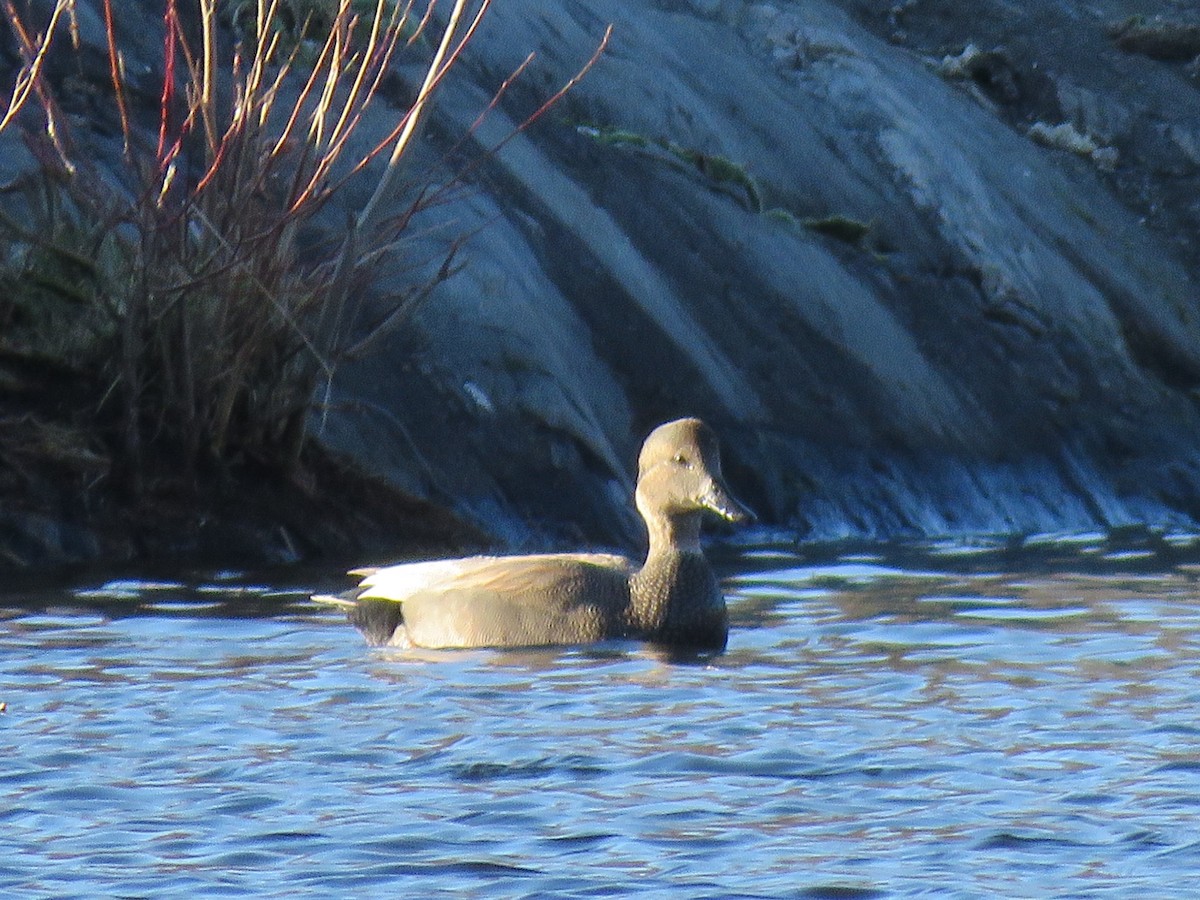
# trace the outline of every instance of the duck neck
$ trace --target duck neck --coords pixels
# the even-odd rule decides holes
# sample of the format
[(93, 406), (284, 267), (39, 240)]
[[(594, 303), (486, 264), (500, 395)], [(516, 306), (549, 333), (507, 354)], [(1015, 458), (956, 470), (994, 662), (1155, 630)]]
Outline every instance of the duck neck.
[(666, 559), (683, 554), (700, 554), (702, 550), (700, 542), (701, 514), (696, 512), (676, 515), (662, 515), (647, 517), (646, 522), (649, 535), (649, 547), (647, 557), (647, 566), (653, 561)]
[(714, 576), (703, 554), (700, 543), (700, 513), (690, 513), (685, 515), (647, 517), (649, 548), (645, 564), (632, 578), (629, 623), (631, 632), (641, 637), (671, 645), (718, 649), (724, 646), (727, 632), (727, 612)]

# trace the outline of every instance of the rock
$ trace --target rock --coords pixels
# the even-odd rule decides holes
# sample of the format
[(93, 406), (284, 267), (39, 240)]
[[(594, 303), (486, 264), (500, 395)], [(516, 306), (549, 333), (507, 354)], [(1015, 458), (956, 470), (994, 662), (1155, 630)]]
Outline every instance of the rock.
[[(465, 133), (471, 151), (486, 155), (590, 56), (607, 23), (615, 25), (611, 50), (565, 102), (471, 173), (471, 185), (431, 210), (377, 289), (382, 295), (411, 283), (413, 268), (440, 265), (447, 235), (472, 234), (458, 260), (464, 264), (377, 353), (338, 372), (328, 415), (313, 424), (323, 441), (413, 494), (443, 504), (510, 546), (637, 542), (641, 535), (629, 499), (637, 443), (659, 421), (688, 413), (708, 418), (724, 440), (729, 479), (766, 521), (818, 536), (1093, 528), (1133, 522), (1194, 528), (1200, 516), (1200, 310), (1196, 147), (1200, 97), (1185, 71), (1115, 49), (1098, 14), (1062, 0), (1015, 9), (1000, 0), (968, 5), (932, 0), (883, 9), (868, 0), (745, 5), (596, 1), (583, 6), (514, 0), (494, 7), (458, 70), (442, 85), (410, 175), (450, 178), (442, 162)], [(533, 50), (538, 56), (527, 76), (473, 132), (498, 83)], [(859, 222), (867, 227), (855, 242), (787, 222)], [(1036, 145), (1037, 136), (1086, 154), (1092, 163)], [(378, 109), (363, 135), (384, 133), (388, 125)], [(645, 140), (597, 141), (605, 128)], [(751, 183), (760, 203), (729, 187)]]
[[(708, 416), (727, 437), (732, 468), (769, 518), (823, 534), (1083, 526), (1145, 517), (1187, 520), (1186, 504), (1126, 496), (1115, 487), (1118, 470), (1155, 471), (1163, 445), (1185, 449), (1196, 420), (1192, 402), (1170, 382), (1192, 383), (1200, 370), (1190, 308), (1195, 282), (1185, 260), (1159, 254), (1159, 240), (1094, 176), (1046, 156), (1014, 133), (1008, 122), (928, 72), (910, 53), (881, 42), (831, 4), (755, 8), (736, 26), (648, 8), (631, 19), (615, 4), (599, 4), (592, 13), (617, 24), (613, 53), (574, 93), (569, 104), (588, 111), (588, 123), (719, 155), (751, 172), (768, 205), (811, 221), (837, 216), (868, 223), (882, 251), (858, 253), (820, 235), (798, 233), (732, 202), (701, 175), (656, 161), (634, 146), (588, 142), (576, 131), (546, 125), (512, 140), (497, 162), (496, 220), (468, 251), (479, 261), (512, 252), (506, 298), (482, 317), (478, 286), (450, 283), (421, 314), (428, 362), (458, 357), (469, 324), (489, 336), (454, 368), (466, 378), (504, 346), (535, 348), (525, 366), (558, 387), (573, 416), (550, 416), (528, 378), (510, 381), (512, 393), (488, 389), (492, 408), (477, 432), (523, 449), (508, 457), (466, 450), (477, 431), (438, 425), (446, 402), (389, 405), (426, 461), (449, 450), (469, 476), (451, 465), (427, 467), (464, 510), (518, 533), (520, 521), (577, 522), (592, 540), (637, 540), (616, 528), (601, 484), (626, 485), (638, 434), (657, 420), (686, 411)], [(497, 15), (475, 49), (497, 70), (517, 63), (517, 48), (535, 44), (561, 80), (599, 32), (567, 11), (543, 13), (538, 25), (515, 9)], [(448, 84), (437, 113), (449, 134), (465, 128), (487, 95), (479, 88)], [(548, 448), (565, 440), (587, 448), (581, 467), (555, 471)], [(1151, 431), (1167, 441), (1115, 460), (1103, 447)], [(563, 509), (539, 485), (547, 477), (562, 485), (562, 496), (590, 498)], [(497, 141), (516, 120), (485, 125), (480, 143)], [(582, 366), (547, 351), (562, 345), (581, 348)], [(1106, 146), (1086, 150), (1100, 168), (1115, 163)], [(542, 311), (545, 321), (505, 311), (505, 302)], [(601, 393), (579, 381), (583, 373), (605, 385)], [(539, 44), (542, 29), (565, 39)]]
[(1118, 47), (1127, 52), (1141, 54), (1156, 60), (1173, 61), (1187, 61), (1196, 59), (1200, 54), (1200, 22), (1186, 22), (1170, 20), (1161, 16), (1147, 17), (1138, 15), (1114, 24), (1108, 30)]
[(33, 567), (44, 568), (99, 560), (101, 555), (100, 543), (95, 534), (85, 529), (42, 514), (7, 511), (0, 514), (0, 569)]
[(968, 44), (958, 55), (946, 55), (938, 66), (939, 73), (944, 77), (972, 82), (986, 95), (997, 102), (1010, 104), (1019, 100), (1021, 95), (1020, 78), (1007, 54), (1001, 48), (983, 52), (973, 44)]

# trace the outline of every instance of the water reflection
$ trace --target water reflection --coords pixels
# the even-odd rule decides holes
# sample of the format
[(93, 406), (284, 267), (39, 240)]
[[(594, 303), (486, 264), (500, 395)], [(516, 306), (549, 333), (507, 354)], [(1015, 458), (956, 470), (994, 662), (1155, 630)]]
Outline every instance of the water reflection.
[(409, 653), (368, 650), (336, 613), (310, 605), (304, 573), (87, 579), (83, 584), (21, 587), (0, 600), (0, 791), (0, 891), (6, 896), (386, 895), (455, 896), (893, 896), (1189, 895), (1200, 871), (1195, 823), (1200, 807), (1200, 623), (1196, 601), (1200, 554), (1192, 536), (1133, 534), (942, 542), (902, 546), (756, 547), (730, 551), (724, 561), (734, 625), (727, 654), (679, 663), (638, 645), (508, 652)]

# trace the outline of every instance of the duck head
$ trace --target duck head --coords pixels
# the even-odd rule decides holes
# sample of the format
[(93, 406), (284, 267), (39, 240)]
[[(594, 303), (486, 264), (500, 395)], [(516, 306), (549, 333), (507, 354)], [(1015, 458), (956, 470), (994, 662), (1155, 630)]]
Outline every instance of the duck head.
[(717, 439), (712, 430), (699, 419), (687, 418), (666, 423), (656, 428), (646, 439), (639, 457), (636, 501), (638, 509), (648, 524), (653, 541), (657, 522), (670, 525), (677, 541), (698, 542), (699, 521), (701, 513), (708, 511), (729, 522), (742, 522), (753, 518), (752, 513), (731, 495), (722, 480)]

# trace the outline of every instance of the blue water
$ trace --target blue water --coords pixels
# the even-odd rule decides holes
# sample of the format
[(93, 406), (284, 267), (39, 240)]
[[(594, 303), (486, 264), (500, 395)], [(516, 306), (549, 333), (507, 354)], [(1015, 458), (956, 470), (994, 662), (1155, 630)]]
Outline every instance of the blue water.
[(211, 574), (152, 581), (81, 577), (74, 585), (14, 588), (0, 596), (0, 844), (0, 897), (402, 896), (591, 897), (618, 895), (689, 897), (1178, 897), (1194, 895), (1200, 876), (1200, 551), (1191, 536), (1124, 540), (1086, 535), (900, 546), (750, 547), (720, 558), (735, 623), (726, 655), (676, 663), (638, 646), (517, 652), (407, 653), (368, 649), (339, 616), (305, 599), (324, 576)]

